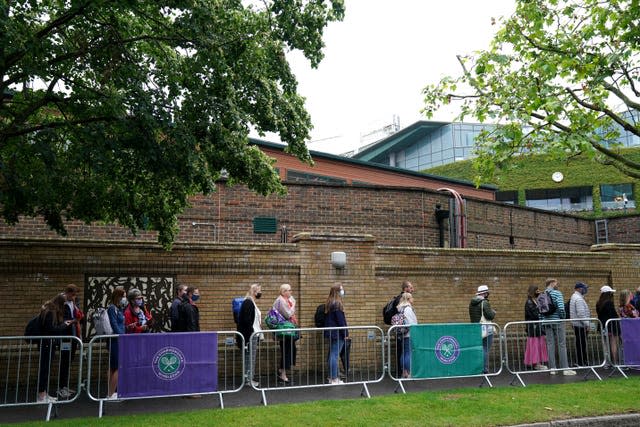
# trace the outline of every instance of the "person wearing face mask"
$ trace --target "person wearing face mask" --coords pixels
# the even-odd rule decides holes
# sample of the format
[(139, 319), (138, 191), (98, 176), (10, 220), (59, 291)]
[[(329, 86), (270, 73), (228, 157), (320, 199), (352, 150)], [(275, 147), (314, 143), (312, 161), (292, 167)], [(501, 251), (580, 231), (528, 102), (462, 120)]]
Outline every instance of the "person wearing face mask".
[[(527, 331), (527, 339), (525, 349), (524, 362), (525, 366), (530, 367), (536, 370), (545, 370), (549, 368), (544, 363), (548, 363), (548, 356), (545, 338), (542, 333), (541, 327), (540, 323), (529, 323), (526, 325)], [(525, 321), (530, 322), (538, 322), (540, 318), (537, 299), (540, 294), (538, 286), (534, 285), (530, 285), (527, 294), (527, 300), (524, 307), (525, 317)]]
[(200, 298), (199, 289), (194, 287), (188, 287), (179, 308), (177, 332), (200, 332), (199, 319), (199, 309), (196, 303), (198, 302)]
[[(257, 301), (262, 297), (261, 284), (254, 283), (250, 287), (240, 308), (237, 330), (243, 335), (245, 344), (244, 353), (246, 373), (245, 373), (246, 383), (256, 387), (259, 385), (255, 370), (256, 353), (258, 344), (263, 338), (262, 334), (252, 335), (261, 331), (261, 312), (257, 305)], [(240, 346), (240, 339), (238, 343)]]
[(575, 290), (571, 297), (569, 305), (569, 311), (575, 335), (576, 357), (576, 362), (578, 366), (587, 366), (589, 363), (587, 349), (587, 335), (590, 329), (590, 321), (588, 320), (591, 316), (590, 310), (584, 298), (588, 290), (588, 286), (582, 282), (577, 282), (574, 288)]
[[(113, 291), (111, 297), (111, 303), (107, 309), (110, 325), (114, 334), (124, 334), (125, 330), (124, 326), (125, 322), (124, 310), (127, 304), (127, 300), (123, 286), (118, 286)], [(108, 399), (117, 399), (117, 393), (116, 391), (118, 379), (119, 350), (118, 343), (118, 338), (109, 338), (108, 345), (110, 357), (109, 362)]]
[(127, 293), (128, 305), (124, 312), (125, 318), (125, 333), (129, 334), (132, 333), (146, 333), (151, 331), (151, 325), (153, 320), (152, 316), (145, 306), (143, 297), (139, 289), (133, 288)]
[(183, 298), (187, 290), (187, 286), (183, 284), (179, 284), (176, 291), (176, 297), (173, 301), (170, 308), (171, 332), (177, 332), (178, 323), (179, 307), (183, 300)]
[[(342, 299), (344, 295), (344, 290), (342, 284), (336, 283), (331, 288), (325, 304), (325, 328), (335, 328), (346, 327), (347, 323), (343, 308)], [(329, 384), (343, 384), (338, 375), (338, 358), (344, 347), (346, 338), (348, 337), (348, 329), (325, 329), (324, 336), (330, 340), (330, 348), (328, 357), (329, 375)]]

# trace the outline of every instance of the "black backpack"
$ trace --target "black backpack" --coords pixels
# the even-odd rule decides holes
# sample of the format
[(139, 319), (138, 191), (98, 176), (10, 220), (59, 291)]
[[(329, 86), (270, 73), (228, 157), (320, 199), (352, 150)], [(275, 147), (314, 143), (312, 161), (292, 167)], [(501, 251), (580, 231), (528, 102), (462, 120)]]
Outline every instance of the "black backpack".
[(397, 312), (397, 305), (400, 299), (400, 295), (395, 297), (387, 303), (384, 307), (382, 311), (384, 323), (388, 325), (392, 325), (392, 318)]
[(314, 323), (317, 328), (321, 328), (325, 327), (325, 304), (321, 304), (317, 306), (314, 317)]
[[(43, 334), (42, 321), (40, 314), (36, 316), (29, 320), (25, 327), (24, 336), (39, 336)], [(26, 342), (30, 344), (35, 342), (38, 340), (28, 340), (27, 338)]]

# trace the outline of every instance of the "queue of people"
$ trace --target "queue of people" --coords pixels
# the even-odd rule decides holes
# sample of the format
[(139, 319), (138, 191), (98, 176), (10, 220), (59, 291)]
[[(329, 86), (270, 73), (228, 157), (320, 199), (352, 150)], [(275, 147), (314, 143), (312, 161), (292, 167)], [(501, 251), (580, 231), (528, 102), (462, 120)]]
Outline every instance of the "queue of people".
[[(554, 375), (561, 371), (563, 375), (576, 375), (576, 371), (571, 368), (587, 367), (596, 361), (590, 359), (588, 348), (588, 338), (596, 324), (591, 321), (592, 317), (591, 311), (585, 298), (590, 287), (584, 282), (576, 282), (571, 298), (565, 304), (556, 279), (550, 278), (545, 281), (545, 290), (541, 292), (535, 284), (529, 287), (524, 309), (525, 321), (543, 321), (527, 324), (527, 338), (524, 359), (525, 366), (531, 369), (540, 370), (551, 369), (550, 374)], [(635, 305), (634, 298), (640, 303), (640, 288), (633, 293), (628, 290), (621, 290), (616, 306), (614, 295), (616, 291), (608, 285), (603, 285), (600, 289), (600, 294), (595, 306), (597, 319), (604, 329), (603, 334), (607, 335), (609, 346), (607, 350), (609, 354), (607, 368), (612, 364), (618, 364), (620, 360), (621, 331), (619, 321), (606, 322), (611, 319), (630, 318), (640, 318), (639, 312)], [(566, 335), (564, 319), (570, 319), (575, 338), (574, 363), (570, 368), (567, 355)], [(545, 291), (553, 301), (554, 310), (543, 314), (540, 310), (540, 296)]]
[[(536, 285), (528, 286), (524, 312), (527, 336), (524, 357), (524, 366), (536, 370), (550, 370), (550, 374), (576, 375), (575, 371), (569, 367), (564, 318), (570, 318), (575, 337), (575, 367), (588, 366), (587, 339), (593, 328), (590, 309), (585, 299), (590, 286), (582, 282), (577, 282), (570, 300), (565, 304), (556, 279), (547, 279), (543, 291)], [(338, 370), (338, 359), (343, 358), (343, 367), (349, 363), (344, 361), (345, 349), (350, 342), (343, 302), (345, 291), (342, 284), (336, 283), (330, 287), (324, 306), (325, 337), (328, 343), (327, 363), (329, 384), (342, 384)], [(127, 292), (119, 285), (113, 290), (107, 310), (110, 325), (114, 335), (146, 333), (151, 331), (154, 320), (139, 288), (132, 288)], [(261, 285), (254, 283), (249, 288), (238, 315), (238, 330), (244, 337), (245, 376), (247, 383), (257, 387), (260, 383), (255, 375), (256, 349), (264, 337), (261, 311), (257, 303), (263, 294)], [(67, 285), (62, 292), (43, 305), (40, 316), (43, 335), (65, 335), (81, 337), (80, 322), (84, 316), (77, 303), (78, 288), (74, 285)], [(399, 317), (402, 327), (396, 328), (397, 376), (404, 379), (411, 377), (411, 345), (410, 326), (419, 323), (414, 309), (413, 286), (410, 281), (403, 281), (401, 293), (394, 299), (394, 323)], [(60, 376), (58, 382), (57, 398), (48, 394), (50, 364), (57, 346), (49, 340), (41, 340), (40, 357), (38, 402), (53, 402), (61, 398), (69, 398), (76, 392), (68, 387), (69, 368), (77, 349), (77, 341), (71, 340), (60, 344)], [(180, 284), (176, 290), (176, 298), (170, 305), (171, 332), (200, 332), (199, 311), (200, 289)], [(609, 319), (639, 318), (640, 288), (633, 292), (626, 290), (620, 291), (617, 306), (614, 302), (615, 290), (607, 285), (600, 287), (600, 296), (595, 307), (598, 318), (603, 327)], [(288, 374), (296, 362), (298, 333), (284, 330), (276, 333), (280, 355), (277, 366), (277, 379), (284, 384), (292, 384)], [(282, 284), (271, 308), (286, 327), (295, 329), (300, 327), (297, 317), (296, 302), (290, 284)], [(493, 323), (497, 314), (489, 302), (490, 291), (488, 285), (480, 285), (469, 303), (470, 323)], [(118, 338), (112, 337), (106, 342), (110, 357), (108, 377), (108, 399), (117, 399), (118, 367)], [(608, 336), (610, 360), (614, 365), (619, 362), (620, 328), (618, 322), (610, 322), (605, 332)], [(483, 373), (489, 373), (489, 356), (495, 331), (492, 327), (482, 327)], [(541, 309), (541, 296), (544, 292), (555, 310)]]

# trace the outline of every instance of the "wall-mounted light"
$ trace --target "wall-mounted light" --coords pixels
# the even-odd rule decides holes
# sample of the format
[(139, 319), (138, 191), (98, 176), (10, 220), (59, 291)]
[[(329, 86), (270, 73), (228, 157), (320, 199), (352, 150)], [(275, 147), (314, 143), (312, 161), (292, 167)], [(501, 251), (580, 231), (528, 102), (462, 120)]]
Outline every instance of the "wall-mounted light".
[(343, 269), (346, 265), (346, 253), (344, 252), (332, 252), (331, 255), (331, 263), (333, 267), (339, 269)]

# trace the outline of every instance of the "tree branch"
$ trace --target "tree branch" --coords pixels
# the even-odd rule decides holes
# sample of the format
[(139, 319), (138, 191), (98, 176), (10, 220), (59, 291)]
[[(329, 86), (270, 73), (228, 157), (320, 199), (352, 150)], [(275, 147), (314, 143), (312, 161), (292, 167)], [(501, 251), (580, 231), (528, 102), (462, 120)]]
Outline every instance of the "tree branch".
[[(586, 141), (597, 151), (608, 157), (610, 157), (621, 164), (633, 170), (640, 170), (640, 163), (632, 161), (625, 157), (620, 155), (614, 151), (610, 150), (591, 138), (585, 137)], [(531, 116), (540, 120), (547, 122), (558, 129), (565, 133), (571, 133), (571, 129), (567, 126), (557, 121), (549, 121), (547, 117), (537, 113), (533, 112)]]
[(85, 119), (75, 120), (66, 120), (58, 122), (53, 122), (21, 129), (16, 131), (0, 132), (0, 135), (3, 139), (21, 136), (47, 129), (53, 129), (92, 123), (103, 122), (112, 122), (118, 119), (116, 117), (108, 116), (102, 117), (93, 117)]
[[(640, 132), (633, 126), (623, 119), (617, 114), (608, 108), (604, 107), (600, 107), (594, 104), (585, 101), (577, 96), (573, 90), (569, 88), (565, 88), (565, 91), (580, 105), (586, 108), (594, 111), (598, 111), (603, 113), (614, 121), (626, 130), (634, 134), (640, 136)], [(615, 93), (618, 89), (611, 85), (603, 81), (603, 85), (609, 90)], [(620, 92), (619, 97), (625, 95)]]

